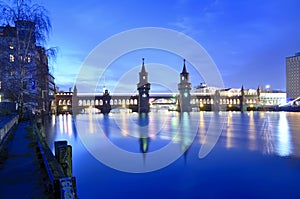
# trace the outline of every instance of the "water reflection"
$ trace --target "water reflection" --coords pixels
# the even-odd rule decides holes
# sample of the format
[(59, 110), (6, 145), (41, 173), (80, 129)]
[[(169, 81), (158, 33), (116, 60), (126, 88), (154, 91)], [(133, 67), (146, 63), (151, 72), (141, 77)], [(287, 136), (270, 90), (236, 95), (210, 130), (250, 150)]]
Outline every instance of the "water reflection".
[[(171, 142), (178, 145), (180, 150), (187, 153), (189, 147), (193, 141), (194, 137), (192, 132), (197, 131), (197, 137), (199, 148), (205, 141), (206, 133), (211, 120), (218, 121), (217, 115), (208, 112), (204, 112), (187, 114), (181, 114), (174, 112), (163, 112), (161, 113), (152, 113), (141, 115), (130, 113), (124, 113), (112, 114), (105, 116), (91, 113), (74, 117), (74, 121), (79, 116), (83, 121), (83, 125), (86, 133), (91, 134), (87, 139), (92, 140), (99, 139), (98, 144), (104, 138), (100, 136), (99, 128), (101, 128), (105, 137), (109, 139), (112, 143), (123, 149), (134, 152), (147, 153), (155, 151), (167, 145)], [(286, 156), (295, 155), (300, 144), (300, 135), (296, 132), (300, 131), (299, 121), (300, 113), (292, 113), (250, 112), (246, 114), (235, 112), (229, 112), (228, 114), (226, 127), (222, 133), (223, 142), (218, 142), (218, 146), (223, 146), (228, 149), (235, 148), (246, 148), (251, 151), (258, 150), (265, 154), (276, 154), (280, 156)], [(77, 137), (77, 133), (75, 125), (72, 115), (60, 115), (56, 117), (52, 116), (49, 121), (47, 137), (49, 142), (53, 142), (59, 139), (68, 139)], [(197, 121), (197, 129), (191, 127)]]
[(279, 116), (278, 129), (276, 149), (276, 152), (281, 156), (287, 156), (291, 154), (292, 152), (292, 145), (290, 131), (288, 121), (285, 113), (281, 112)]
[(193, 141), (194, 136), (193, 135), (191, 132), (190, 125), (191, 127), (191, 121), (190, 117), (191, 117), (189, 113), (184, 113), (180, 114), (180, 120), (181, 126), (179, 136), (181, 137), (180, 142), (181, 140), (181, 149), (184, 154), (184, 158), (186, 162), (187, 159), (187, 155), (189, 151), (189, 149)]
[(232, 127), (233, 129), (232, 116), (232, 112), (229, 112), (227, 120), (227, 126), (226, 141), (226, 148), (230, 148), (233, 147), (232, 140), (233, 135), (233, 131)]
[(255, 151), (257, 147), (256, 134), (256, 125), (254, 117), (254, 112), (252, 111), (250, 111), (248, 115), (249, 115), (249, 124), (248, 133), (249, 145), (249, 149), (253, 151), (254, 149)]
[(264, 118), (264, 119), (262, 127), (262, 131), (263, 149), (263, 153), (266, 154), (272, 154), (274, 153), (273, 138), (273, 132), (272, 121), (271, 123), (269, 114), (266, 114)]
[[(49, 124), (49, 130), (47, 136), (49, 145), (52, 146), (54, 141), (61, 140), (67, 140), (73, 147), (74, 174), (77, 178), (79, 195), (83, 198), (91, 198), (100, 193), (100, 186), (103, 198), (119, 198), (125, 195), (132, 198), (136, 197), (136, 190), (140, 190), (139, 195), (144, 194), (151, 187), (157, 190), (163, 187), (171, 193), (170, 197), (163, 197), (160, 193), (148, 192), (146, 198), (176, 198), (182, 196), (182, 198), (211, 198), (208, 193), (215, 193), (215, 198), (223, 198), (226, 190), (231, 190), (232, 196), (241, 197), (249, 195), (258, 198), (293, 198), (284, 194), (295, 193), (291, 196), (298, 196), (300, 190), (296, 188), (299, 183), (300, 131), (300, 113), (288, 113), (254, 112), (244, 113), (234, 112), (228, 113), (226, 125), (219, 140), (207, 158), (199, 159), (197, 154), (205, 140), (210, 121), (218, 121), (219, 114), (207, 112), (184, 114), (166, 112), (162, 113), (151, 113), (144, 118), (132, 113), (109, 114), (107, 118), (102, 115), (91, 115), (85, 114), (74, 117), (68, 116), (61, 116), (53, 117)], [(115, 168), (128, 172), (133, 171), (140, 172), (151, 171), (157, 168), (165, 168), (158, 172), (136, 175), (130, 175), (115, 171), (109, 167)], [(148, 131), (139, 131), (135, 125), (139, 126), (148, 123)], [(156, 156), (155, 152), (161, 149), (165, 150), (160, 159)], [(138, 137), (130, 136), (133, 132), (140, 133)], [(76, 129), (81, 132), (76, 140)], [(195, 141), (194, 133), (198, 128), (198, 133)], [(265, 190), (276, 190), (275, 192), (265, 193)], [(174, 158), (174, 154), (180, 155), (180, 159)], [(169, 143), (173, 143), (170, 149), (166, 147)], [(215, 189), (213, 185), (217, 185), (221, 189)], [(282, 158), (277, 156), (289, 156), (289, 158)], [(117, 146), (118, 152), (116, 148), (112, 149), (112, 145)], [(75, 127), (74, 122), (81, 124)], [(274, 179), (274, 173), (279, 175)], [(202, 187), (198, 192), (196, 187)], [(74, 123), (70, 129), (70, 122)], [(102, 165), (95, 158), (102, 161)], [(97, 156), (92, 156), (93, 151)], [(156, 135), (151, 137), (151, 133)], [(88, 149), (86, 143), (90, 145)], [(128, 153), (123, 153), (125, 149)], [(133, 193), (129, 196), (125, 194)]]
[[(59, 115), (58, 117), (59, 123), (58, 121), (59, 131), (62, 134), (66, 134), (70, 137), (72, 137), (73, 131), (73, 127), (72, 129), (73, 124), (72, 119), (72, 115)], [(56, 125), (56, 122), (52, 122), (52, 124)]]

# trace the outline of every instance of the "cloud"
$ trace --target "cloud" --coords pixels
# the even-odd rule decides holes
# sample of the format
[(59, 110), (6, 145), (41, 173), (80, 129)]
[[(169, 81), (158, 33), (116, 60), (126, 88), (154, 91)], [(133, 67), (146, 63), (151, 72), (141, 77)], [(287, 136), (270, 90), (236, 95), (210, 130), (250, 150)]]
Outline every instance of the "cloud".
[[(212, 26), (221, 14), (222, 12), (221, 5), (220, 7), (219, 1), (215, 0), (210, 2), (206, 4), (200, 4), (199, 2), (179, 1), (177, 6), (178, 8), (177, 17), (176, 15), (177, 20), (169, 23), (168, 25), (172, 28), (174, 28), (186, 34), (191, 35), (196, 35), (202, 33), (209, 28), (206, 27)], [(183, 2), (185, 3), (185, 7), (187, 7), (186, 9), (182, 9), (183, 5), (182, 6)]]

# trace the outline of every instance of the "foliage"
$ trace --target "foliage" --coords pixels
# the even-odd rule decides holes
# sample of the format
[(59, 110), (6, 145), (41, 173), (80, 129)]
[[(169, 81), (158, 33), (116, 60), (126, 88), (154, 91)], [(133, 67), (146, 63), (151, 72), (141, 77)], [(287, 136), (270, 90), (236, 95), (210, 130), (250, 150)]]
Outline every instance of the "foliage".
[(0, 2), (0, 8), (1, 12), (0, 21), (3, 25), (7, 25), (8, 24), (12, 26), (16, 25), (15, 22), (18, 21), (29, 21), (34, 23), (35, 25), (35, 29), (34, 31), (37, 42), (40, 42), (40, 44), (44, 44), (46, 41), (49, 35), (49, 33), (51, 29), (51, 24), (50, 19), (48, 15), (48, 11), (42, 6), (38, 4), (34, 3), (32, 5), (30, 0), (13, 0), (10, 5), (3, 2)]
[[(37, 100), (41, 100), (41, 91), (37, 91), (35, 83), (40, 76), (48, 72), (48, 56), (55, 59), (56, 53), (56, 49), (52, 48), (45, 50), (44, 45), (45, 47), (51, 28), (51, 24), (48, 12), (44, 7), (36, 3), (31, 2), (31, 0), (11, 0), (10, 3), (6, 3), (0, 0), (0, 25), (8, 27), (15, 27), (15, 29), (12, 28), (12, 39), (5, 42), (11, 42), (14, 47), (13, 48), (14, 62), (3, 60), (8, 58), (10, 55), (0, 55), (3, 58), (0, 64), (3, 71), (10, 76), (8, 81), (6, 81), (6, 88), (9, 88), (7, 92), (9, 98), (18, 103), (20, 111), (22, 112), (24, 103), (31, 104), (33, 106), (37, 106)], [(47, 71), (37, 71), (37, 66), (40, 65), (47, 69)], [(8, 46), (3, 40), (1, 45)], [(46, 60), (43, 54), (47, 55)]]

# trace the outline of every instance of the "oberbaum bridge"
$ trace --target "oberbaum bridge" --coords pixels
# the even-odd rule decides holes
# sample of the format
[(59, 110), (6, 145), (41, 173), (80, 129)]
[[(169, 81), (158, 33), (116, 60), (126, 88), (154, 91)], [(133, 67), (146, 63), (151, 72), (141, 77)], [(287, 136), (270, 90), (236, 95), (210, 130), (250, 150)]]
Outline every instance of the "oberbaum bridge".
[(71, 113), (75, 111), (78, 113), (83, 112), (89, 108), (95, 108), (104, 114), (108, 114), (113, 109), (119, 110), (122, 109), (128, 109), (133, 112), (148, 113), (152, 109), (166, 109), (170, 111), (188, 112), (193, 111), (209, 111), (213, 110), (234, 111), (267, 110), (274, 110), (275, 108), (283, 99), (279, 97), (265, 97), (265, 93), (261, 93), (259, 87), (255, 92), (251, 92), (244, 90), (243, 85), (239, 91), (234, 93), (228, 92), (231, 89), (225, 89), (217, 90), (213, 93), (209, 92), (197, 92), (191, 93), (192, 86), (189, 78), (184, 59), (182, 72), (180, 74), (180, 81), (178, 84), (178, 93), (149, 93), (151, 84), (148, 81), (148, 73), (145, 68), (144, 59), (142, 59), (142, 65), (141, 70), (139, 73), (139, 81), (137, 85), (138, 94), (134, 95), (117, 93), (111, 94), (106, 90), (100, 94), (90, 95), (78, 92), (75, 84), (73, 92), (57, 92), (55, 99), (51, 104), (52, 112), (57, 114), (66, 113)]

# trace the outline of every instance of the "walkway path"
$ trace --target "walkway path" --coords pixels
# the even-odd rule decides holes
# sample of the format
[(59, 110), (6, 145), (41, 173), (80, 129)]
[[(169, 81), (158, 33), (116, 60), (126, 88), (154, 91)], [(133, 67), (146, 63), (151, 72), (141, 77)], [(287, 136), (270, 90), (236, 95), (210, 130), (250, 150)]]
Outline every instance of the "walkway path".
[(22, 199), (31, 198), (51, 198), (49, 194), (45, 193), (45, 189), (43, 179), (47, 179), (45, 173), (41, 172), (37, 158), (35, 148), (36, 146), (34, 134), (30, 131), (25, 130), (30, 127), (30, 123), (26, 122), (21, 122), (14, 133), (13, 138), (9, 142), (7, 147), (8, 151), (8, 158), (0, 167), (0, 198), (3, 199), (24, 198)]

